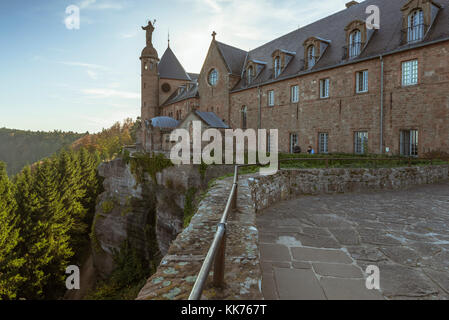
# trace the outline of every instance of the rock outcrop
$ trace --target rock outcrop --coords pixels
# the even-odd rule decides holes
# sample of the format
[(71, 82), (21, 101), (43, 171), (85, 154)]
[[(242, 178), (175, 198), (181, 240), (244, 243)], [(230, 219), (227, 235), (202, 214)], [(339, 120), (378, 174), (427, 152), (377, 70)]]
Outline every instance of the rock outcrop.
[(186, 207), (194, 207), (196, 200), (211, 179), (224, 175), (233, 171), (233, 167), (219, 166), (212, 166), (205, 168), (198, 166), (176, 166), (165, 168), (152, 177), (148, 172), (140, 176), (132, 172), (131, 165), (122, 159), (116, 159), (112, 161), (103, 163), (99, 168), (99, 173), (104, 179), (103, 183), (105, 191), (99, 196), (91, 235), (92, 241), (94, 265), (100, 276), (107, 276), (113, 270), (114, 264), (113, 258), (114, 252), (119, 250), (125, 241), (144, 258), (149, 261), (159, 262), (157, 258), (166, 254), (172, 242), (183, 229)]

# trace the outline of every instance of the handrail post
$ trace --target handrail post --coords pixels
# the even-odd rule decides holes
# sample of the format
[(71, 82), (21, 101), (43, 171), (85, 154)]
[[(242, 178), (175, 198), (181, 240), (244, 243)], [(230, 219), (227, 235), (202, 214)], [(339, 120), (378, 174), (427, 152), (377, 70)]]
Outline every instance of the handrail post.
[(409, 156), (408, 161), (408, 167), (411, 167), (411, 159)]
[(325, 164), (327, 170), (329, 167), (329, 162), (328, 158), (325, 159)]
[(234, 192), (232, 196), (232, 209), (235, 210), (237, 209), (237, 204), (238, 186), (238, 181), (239, 167), (237, 166), (235, 166), (234, 179), (234, 186), (235, 184)]
[(225, 260), (226, 242), (226, 224), (224, 223), (220, 223), (217, 228), (224, 228), (224, 233), (222, 239), (215, 257), (214, 266), (213, 285), (216, 287), (223, 287), (224, 283)]

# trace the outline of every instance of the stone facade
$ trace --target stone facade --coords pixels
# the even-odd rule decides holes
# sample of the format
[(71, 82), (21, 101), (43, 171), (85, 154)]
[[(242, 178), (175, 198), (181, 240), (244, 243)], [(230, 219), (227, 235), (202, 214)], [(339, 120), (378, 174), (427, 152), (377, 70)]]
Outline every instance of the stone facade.
[[(304, 151), (309, 144), (318, 149), (318, 132), (329, 133), (329, 152), (339, 152), (350, 153), (354, 152), (354, 131), (368, 131), (368, 149), (370, 153), (378, 153), (380, 140), (380, 94), (381, 62), (379, 58), (354, 64), (348, 65), (266, 85), (260, 88), (260, 92), (262, 128), (271, 129), (279, 129), (279, 149), (289, 152), (289, 133), (297, 133), (299, 137), (299, 144)], [(384, 57), (384, 146), (390, 148), (392, 154), (399, 154), (399, 133), (401, 129), (418, 129), (420, 134), (419, 154), (438, 149), (449, 151), (449, 94), (449, 41), (445, 43), (402, 52)], [(247, 106), (248, 128), (257, 128), (259, 115), (259, 88), (252, 88), (231, 94), (231, 127), (239, 127), (241, 123), (241, 106)], [(401, 87), (401, 62), (418, 58), (419, 70), (419, 84), (415, 86)], [(356, 71), (369, 70), (368, 93), (355, 93)], [(330, 98), (321, 99), (319, 95), (319, 79), (330, 78)], [(290, 87), (299, 84), (299, 103), (290, 103)], [(275, 90), (275, 107), (269, 107), (267, 96), (268, 90)]]
[[(329, 39), (318, 37), (320, 30), (314, 32), (318, 36), (310, 36), (296, 45), (297, 50), (283, 50), (291, 44), (286, 42), (278, 47), (269, 45), (291, 35), (279, 38), (257, 49), (266, 56), (265, 62), (251, 58), (251, 51), (246, 55), (237, 49), (217, 42), (215, 32), (197, 81), (199, 98), (188, 98), (161, 107), (160, 114), (166, 116), (187, 115), (194, 104), (200, 111), (213, 111), (232, 128), (242, 128), (242, 108), (247, 107), (247, 128), (279, 129), (279, 151), (291, 152), (290, 134), (297, 134), (299, 146), (305, 151), (310, 144), (319, 152), (319, 133), (327, 133), (327, 152), (355, 153), (355, 132), (367, 133), (367, 153), (377, 153), (400, 154), (400, 131), (418, 130), (417, 154), (404, 154), (421, 156), (430, 151), (442, 150), (449, 153), (449, 40), (438, 34), (437, 41), (426, 41), (427, 33), (422, 43), (403, 45), (404, 32), (410, 15), (414, 10), (422, 10), (426, 31), (444, 27), (443, 16), (448, 9), (429, 0), (404, 0), (388, 16), (398, 22), (398, 28), (393, 30), (395, 44), (383, 53), (381, 48), (389, 46), (384, 36), (389, 30), (367, 30), (364, 20), (351, 14), (352, 10), (359, 10), (362, 4), (353, 3), (345, 10), (349, 13), (341, 12), (343, 27), (335, 32), (338, 41), (346, 45), (345, 59), (335, 53), (344, 49), (336, 44), (333, 38)], [(402, 83), (402, 62), (418, 60), (418, 84), (405, 87)], [(350, 34), (356, 30), (360, 31), (361, 50), (365, 56), (357, 59), (347, 59)], [(367, 91), (359, 94), (356, 89), (357, 72), (368, 71)], [(302, 55), (306, 56), (309, 45), (314, 45), (318, 65), (309, 70), (306, 58), (299, 60)], [(320, 98), (320, 83), (321, 79), (329, 79), (329, 98)], [(299, 85), (299, 102), (291, 102), (291, 88)], [(281, 76), (273, 76), (275, 57), (280, 57)], [(212, 70), (219, 72), (216, 85), (209, 84), (208, 77)], [(274, 106), (268, 106), (267, 93), (270, 89), (274, 91)], [(247, 73), (250, 68), (254, 71), (254, 82), (247, 83)], [(238, 59), (242, 65), (239, 71), (235, 71)], [(391, 5), (386, 1), (377, 0), (383, 5)], [(365, 46), (369, 44), (370, 48), (366, 54)], [(291, 74), (285, 77), (285, 68)], [(147, 96), (146, 90), (142, 95)]]

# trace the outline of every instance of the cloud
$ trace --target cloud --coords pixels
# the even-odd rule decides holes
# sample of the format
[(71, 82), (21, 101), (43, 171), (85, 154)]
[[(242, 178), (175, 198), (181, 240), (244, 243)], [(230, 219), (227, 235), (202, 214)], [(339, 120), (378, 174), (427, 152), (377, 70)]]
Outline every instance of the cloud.
[(131, 92), (114, 90), (115, 89), (105, 89), (100, 88), (98, 89), (86, 89), (82, 90), (84, 94), (93, 96), (97, 98), (114, 98), (133, 99), (140, 99), (140, 93)]
[(80, 10), (81, 9), (102, 10), (106, 10), (110, 9), (117, 10), (121, 10), (125, 7), (124, 4), (117, 1), (101, 1), (97, 2), (97, 0), (84, 0), (79, 3)]
[(136, 37), (139, 34), (136, 32), (125, 33), (121, 32), (123, 33), (118, 34), (118, 37), (122, 39), (127, 39)]
[(110, 69), (104, 66), (93, 64), (80, 62), (62, 61), (57, 63), (70, 66), (82, 67), (90, 69), (94, 69), (103, 70), (105, 71)]
[(87, 70), (87, 73), (90, 78), (94, 80), (97, 80), (98, 78), (98, 73), (94, 71), (90, 70)]
[(198, 72), (201, 67), (211, 40), (210, 34), (214, 31), (218, 33), (217, 40), (246, 50), (253, 49), (294, 30), (300, 26), (304, 26), (338, 11), (345, 9), (346, 0), (301, 1), (293, 0), (178, 0), (191, 8), (191, 13), (189, 17), (189, 30), (186, 31), (180, 27), (178, 32), (172, 32), (173, 44), (176, 49), (176, 53), (188, 71)]

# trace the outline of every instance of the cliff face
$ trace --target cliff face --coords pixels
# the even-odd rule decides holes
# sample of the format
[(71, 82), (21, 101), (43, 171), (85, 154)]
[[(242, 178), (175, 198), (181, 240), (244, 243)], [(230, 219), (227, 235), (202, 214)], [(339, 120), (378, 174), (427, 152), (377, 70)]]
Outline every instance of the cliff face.
[[(99, 197), (91, 235), (92, 241), (94, 265), (101, 276), (106, 276), (112, 271), (114, 266), (113, 255), (122, 245), (126, 241), (146, 260), (158, 263), (158, 258), (166, 254), (172, 242), (183, 229), (185, 214), (194, 206), (195, 200), (201, 192), (207, 188), (207, 181), (233, 171), (233, 167), (209, 167), (204, 170), (200, 170), (199, 166), (190, 166), (168, 167), (152, 176), (138, 168), (132, 166), (121, 159), (117, 159), (103, 164), (99, 168), (99, 173), (104, 179), (104, 191)], [(139, 175), (135, 174), (136, 170), (144, 173)]]

